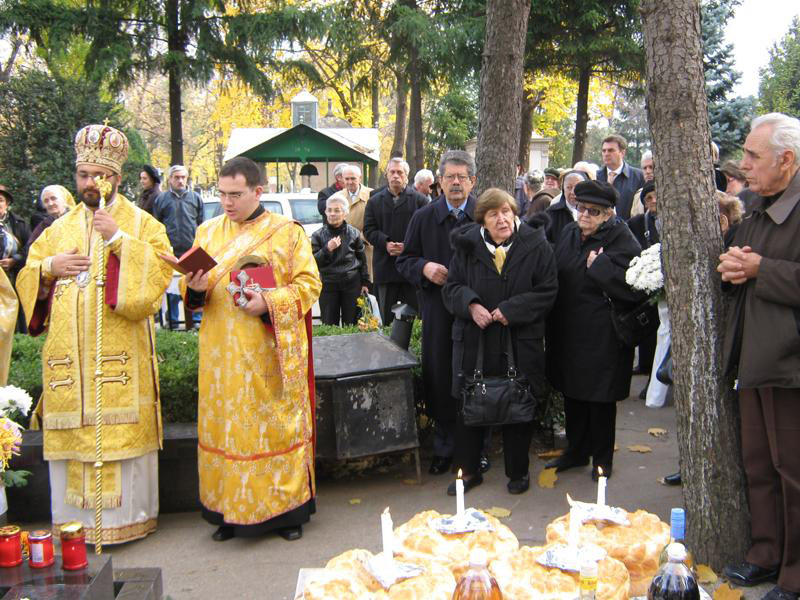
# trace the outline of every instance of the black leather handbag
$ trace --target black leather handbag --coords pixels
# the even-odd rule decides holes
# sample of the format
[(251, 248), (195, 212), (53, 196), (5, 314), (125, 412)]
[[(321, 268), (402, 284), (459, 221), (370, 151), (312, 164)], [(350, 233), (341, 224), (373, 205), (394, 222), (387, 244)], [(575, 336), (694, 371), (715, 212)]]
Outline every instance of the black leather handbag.
[(619, 341), (625, 347), (635, 347), (657, 332), (660, 323), (657, 306), (647, 299), (630, 310), (624, 311), (618, 309), (610, 298), (606, 297), (610, 306), (613, 326)]
[(673, 385), (673, 362), (671, 352), (671, 345), (670, 345), (656, 372), (656, 377), (658, 381), (665, 385)]
[(479, 340), (475, 369), (471, 376), (465, 376), (461, 389), (463, 423), (468, 426), (488, 426), (532, 422), (537, 403), (527, 377), (517, 372), (510, 331), (507, 332), (507, 356), (508, 368), (505, 376), (484, 377), (483, 372), (484, 339), (485, 333), (481, 330)]

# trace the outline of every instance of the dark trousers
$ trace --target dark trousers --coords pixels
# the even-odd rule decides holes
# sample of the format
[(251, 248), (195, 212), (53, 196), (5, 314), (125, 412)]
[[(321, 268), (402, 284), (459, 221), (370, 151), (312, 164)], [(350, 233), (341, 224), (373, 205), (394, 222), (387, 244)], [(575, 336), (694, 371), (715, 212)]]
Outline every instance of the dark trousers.
[(788, 591), (800, 593), (800, 458), (800, 389), (757, 388), (739, 390), (743, 463), (747, 478), (751, 520), (752, 545), (746, 556), (747, 561), (765, 568), (780, 567), (778, 585)]
[[(529, 464), (529, 451), (532, 434), (532, 423), (502, 425), (505, 474), (510, 479), (519, 479), (528, 474)], [(459, 415), (456, 422), (455, 443), (455, 463), (456, 469), (462, 469), (464, 476), (471, 476), (479, 473), (479, 462), (486, 443), (486, 435), (491, 429), (487, 427), (472, 427), (464, 425), (462, 416)]]
[(382, 283), (377, 285), (379, 311), (384, 325), (390, 325), (394, 318), (394, 314), (390, 311), (397, 302), (408, 304), (419, 314), (419, 307), (417, 295), (415, 287), (409, 283), (392, 282), (390, 283)]
[(565, 426), (568, 443), (566, 454), (578, 460), (593, 458), (593, 466), (612, 467), (615, 441), (616, 402), (599, 402), (583, 401), (565, 397), (564, 401), (565, 411)]
[(322, 324), (339, 326), (341, 320), (341, 325), (355, 325), (358, 319), (357, 300), (360, 294), (361, 282), (356, 272), (356, 277), (340, 282), (323, 282), (323, 286), (319, 300)]
[(655, 332), (639, 345), (638, 364), (639, 370), (643, 373), (649, 375), (651, 374), (654, 358), (657, 341), (657, 335)]

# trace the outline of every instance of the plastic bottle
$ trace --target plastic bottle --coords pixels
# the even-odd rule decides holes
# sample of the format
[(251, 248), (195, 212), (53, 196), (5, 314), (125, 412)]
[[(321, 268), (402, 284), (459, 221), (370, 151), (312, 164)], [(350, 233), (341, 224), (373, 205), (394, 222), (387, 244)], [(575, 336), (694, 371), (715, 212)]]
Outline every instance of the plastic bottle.
[(471, 551), (469, 559), (469, 568), (459, 581), (451, 600), (502, 600), (503, 597), (497, 582), (487, 569), (487, 556), (484, 550), (476, 548)]
[(681, 543), (672, 543), (667, 548), (668, 562), (662, 566), (654, 577), (647, 594), (648, 600), (699, 600), (700, 593), (697, 581), (691, 570), (684, 562), (687, 557), (687, 551)]
[(662, 566), (668, 562), (667, 549), (671, 543), (678, 543), (683, 545), (686, 552), (686, 558), (684, 562), (694, 573), (695, 563), (692, 554), (686, 549), (685, 540), (685, 511), (681, 508), (672, 508), (670, 517), (671, 537), (670, 541), (662, 550), (659, 560), (659, 566)]
[(580, 600), (595, 600), (597, 587), (598, 575), (598, 565), (597, 561), (590, 559), (585, 559), (581, 561), (580, 572)]

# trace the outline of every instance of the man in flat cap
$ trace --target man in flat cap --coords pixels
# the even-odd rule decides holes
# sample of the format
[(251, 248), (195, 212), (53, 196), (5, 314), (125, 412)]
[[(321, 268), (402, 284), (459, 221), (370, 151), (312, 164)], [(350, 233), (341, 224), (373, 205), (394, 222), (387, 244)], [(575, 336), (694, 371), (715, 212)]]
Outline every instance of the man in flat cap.
[[(102, 466), (102, 544), (114, 544), (142, 537), (155, 530), (158, 511), (157, 454), (162, 438), (153, 320), (173, 269), (159, 258), (159, 253), (172, 253), (163, 225), (118, 193), (123, 162), (127, 159), (128, 141), (122, 132), (105, 125), (88, 125), (76, 135), (76, 190), (82, 202), (52, 224), (30, 247), (28, 262), (18, 276), (17, 287), (31, 335), (48, 332), (42, 355), (43, 396), (35, 415), (44, 432), (44, 458), (49, 461), (52, 517), (54, 527), (70, 521), (81, 521), (91, 544), (98, 538), (95, 522), (95, 388), (100, 383), (103, 432), (101, 448)], [(97, 325), (102, 325), (102, 342), (99, 363), (96, 337)], [(101, 277), (101, 264), (106, 273), (104, 286)], [(106, 206), (101, 209), (101, 194)]]

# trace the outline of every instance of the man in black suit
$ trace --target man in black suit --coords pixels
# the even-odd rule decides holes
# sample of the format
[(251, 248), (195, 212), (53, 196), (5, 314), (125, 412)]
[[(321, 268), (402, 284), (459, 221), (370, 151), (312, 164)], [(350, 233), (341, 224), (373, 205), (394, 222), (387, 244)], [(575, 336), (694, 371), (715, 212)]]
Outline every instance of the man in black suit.
[(619, 193), (619, 201), (616, 206), (617, 215), (627, 221), (630, 217), (634, 193), (641, 188), (645, 182), (644, 175), (641, 169), (629, 165), (624, 159), (627, 148), (627, 141), (621, 136), (614, 134), (605, 138), (602, 143), (602, 157), (604, 165), (597, 173), (597, 181), (610, 183)]
[(470, 154), (460, 150), (444, 152), (439, 167), (439, 175), (443, 188), (443, 195), (415, 213), (411, 219), (405, 239), (403, 252), (397, 260), (397, 267), (400, 273), (420, 290), (422, 322), (422, 376), (425, 393), (426, 414), (434, 420), (433, 461), (428, 472), (436, 475), (446, 473), (449, 469), (453, 458), (455, 424), (458, 400), (451, 395), (452, 375), (452, 334), (453, 316), (444, 306), (441, 291), (446, 279), (453, 252), (450, 239), (451, 231), (456, 227), (471, 222), (476, 200), (470, 194), (475, 182), (475, 163)]
[(418, 303), (415, 287), (400, 274), (396, 267), (396, 261), (403, 251), (406, 232), (413, 213), (427, 204), (427, 199), (408, 185), (409, 164), (401, 158), (391, 158), (387, 166), (386, 173), (388, 184), (386, 188), (371, 196), (366, 205), (363, 234), (374, 249), (373, 258), (373, 282), (377, 288), (379, 309), (384, 325), (389, 325), (394, 317), (391, 309), (397, 302), (406, 303), (418, 311)]

